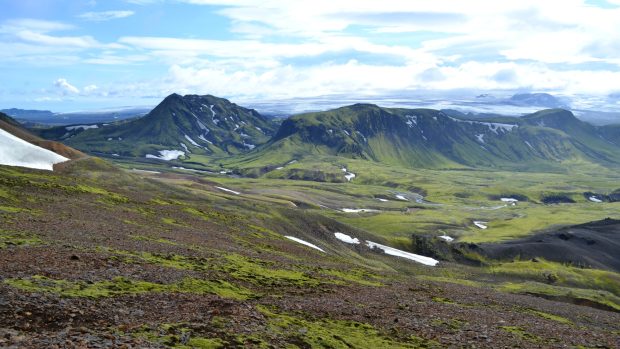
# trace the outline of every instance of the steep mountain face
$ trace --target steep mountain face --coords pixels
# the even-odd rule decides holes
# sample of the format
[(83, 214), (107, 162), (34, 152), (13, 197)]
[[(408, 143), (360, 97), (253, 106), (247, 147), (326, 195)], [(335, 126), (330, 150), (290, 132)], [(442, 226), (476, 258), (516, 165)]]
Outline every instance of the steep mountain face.
[(473, 166), (509, 166), (538, 165), (543, 166), (547, 163), (573, 159), (586, 159), (599, 162), (620, 163), (620, 149), (602, 138), (600, 130), (575, 118), (570, 112), (559, 109), (547, 110), (520, 118), (507, 119), (471, 120), (452, 117), (440, 111), (425, 109), (391, 109), (365, 104), (358, 104), (325, 112), (312, 113), (295, 116), (286, 120), (265, 150), (278, 149), (296, 154), (306, 152), (348, 156), (410, 167), (435, 167), (460, 165)]
[[(233, 154), (252, 149), (256, 146), (266, 142), (273, 134), (276, 126), (271, 121), (254, 110), (243, 108), (227, 100), (208, 95), (204, 96), (192, 95), (181, 96), (176, 93), (166, 98), (148, 114), (142, 118), (110, 125), (100, 124), (89, 128), (85, 125), (75, 125), (64, 128), (69, 132), (65, 142), (81, 149), (88, 151), (139, 157), (165, 152), (175, 152), (175, 154), (201, 154), (210, 155)], [(73, 136), (69, 133), (80, 127), (87, 129)]]

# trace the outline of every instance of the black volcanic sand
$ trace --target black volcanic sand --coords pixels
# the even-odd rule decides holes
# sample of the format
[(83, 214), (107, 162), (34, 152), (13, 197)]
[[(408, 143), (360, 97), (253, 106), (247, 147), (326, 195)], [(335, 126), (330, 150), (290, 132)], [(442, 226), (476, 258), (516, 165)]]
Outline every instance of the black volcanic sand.
[(612, 270), (620, 273), (620, 220), (608, 219), (562, 228), (553, 231), (540, 233), (526, 238), (499, 243), (492, 243), (479, 245), (485, 255), (493, 259), (510, 260), (518, 256), (522, 259), (541, 257), (551, 261), (570, 263), (580, 266)]

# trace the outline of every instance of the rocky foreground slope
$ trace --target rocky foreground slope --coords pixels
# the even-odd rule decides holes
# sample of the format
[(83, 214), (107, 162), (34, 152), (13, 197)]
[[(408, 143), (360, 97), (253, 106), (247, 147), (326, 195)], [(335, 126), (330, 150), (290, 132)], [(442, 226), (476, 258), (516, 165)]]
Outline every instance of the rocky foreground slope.
[[(361, 245), (352, 246), (332, 237), (339, 230), (358, 237), (368, 234), (315, 214), (308, 215), (291, 206), (227, 192), (205, 178), (169, 174), (158, 176), (121, 171), (96, 158), (73, 162), (56, 174), (0, 166), (0, 346), (24, 348), (130, 348), (192, 347), (205, 348), (411, 348), (468, 347), (484, 348), (619, 347), (620, 313), (530, 296), (499, 292), (472, 282), (450, 280), (465, 279), (472, 269), (443, 261), (435, 268), (380, 253)], [(325, 253), (285, 238), (285, 234), (321, 244)]]

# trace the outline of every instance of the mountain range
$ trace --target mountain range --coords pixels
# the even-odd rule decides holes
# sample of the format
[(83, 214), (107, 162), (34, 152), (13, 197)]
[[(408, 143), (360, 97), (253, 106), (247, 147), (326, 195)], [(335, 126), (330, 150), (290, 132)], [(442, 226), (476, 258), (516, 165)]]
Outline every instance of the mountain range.
[(362, 159), (411, 168), (497, 167), (523, 169), (534, 167), (545, 168), (564, 161), (585, 161), (602, 164), (620, 165), (619, 125), (594, 126), (578, 119), (569, 111), (562, 109), (548, 109), (520, 117), (502, 117), (470, 118), (466, 115), (429, 109), (384, 108), (371, 104), (357, 104), (326, 111), (295, 115), (284, 120), (281, 125), (251, 109), (241, 107), (227, 100), (209, 95), (203, 96), (173, 94), (164, 99), (155, 109), (142, 118), (108, 124), (72, 125), (37, 131), (43, 137), (59, 140), (78, 149), (100, 155), (170, 160), (196, 158), (196, 155), (220, 158), (238, 154), (247, 154), (253, 158), (268, 158), (275, 153), (293, 160), (306, 156), (329, 155)]
[(287, 151), (292, 154), (306, 153), (337, 155), (369, 160), (412, 168), (421, 167), (482, 166), (487, 167), (544, 164), (551, 162), (582, 159), (599, 163), (620, 164), (620, 149), (616, 143), (617, 127), (596, 127), (579, 120), (571, 112), (560, 109), (549, 109), (519, 118), (463, 119), (450, 116), (441, 111), (426, 109), (390, 109), (364, 103), (324, 112), (296, 115), (284, 121), (276, 135), (260, 150), (265, 151)]

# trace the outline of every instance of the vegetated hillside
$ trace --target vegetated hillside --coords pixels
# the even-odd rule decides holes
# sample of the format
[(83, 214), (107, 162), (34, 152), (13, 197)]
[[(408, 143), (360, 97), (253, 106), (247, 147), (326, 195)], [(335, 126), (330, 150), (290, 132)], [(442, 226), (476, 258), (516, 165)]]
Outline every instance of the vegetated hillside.
[(86, 155), (81, 152), (76, 150), (61, 143), (43, 139), (34, 135), (20, 125), (17, 121), (5, 114), (0, 113), (0, 129), (4, 130), (9, 133), (27, 142), (37, 146), (51, 151), (70, 159), (77, 159)]
[[(363, 231), (278, 199), (260, 195), (260, 187), (253, 194), (221, 190), (240, 190), (227, 178), (123, 171), (95, 157), (73, 162), (57, 174), (0, 166), (0, 347), (37, 348), (62, 347), (201, 348), (432, 348), (459, 347), (494, 348), (500, 346), (526, 348), (615, 347), (620, 326), (620, 313), (571, 303), (578, 297), (607, 297), (618, 310), (616, 293), (599, 288), (583, 288), (521, 281), (507, 273), (497, 280), (484, 269), (444, 262), (432, 267), (367, 246), (363, 239), (374, 239), (372, 232)], [(567, 296), (562, 302), (533, 296), (533, 286)], [(287, 238), (288, 235), (316, 245), (320, 250)], [(349, 235), (345, 242), (336, 233)]]
[[(267, 156), (276, 151), (294, 158), (309, 154), (326, 154), (357, 158), (410, 167), (451, 167), (456, 166), (526, 168), (534, 166), (547, 166), (551, 163), (569, 160), (579, 160), (616, 165), (620, 163), (620, 147), (604, 139), (601, 129), (578, 120), (570, 112), (560, 109), (545, 110), (520, 118), (503, 118), (483, 120), (473, 120), (451, 117), (440, 111), (425, 109), (389, 109), (367, 104), (357, 104), (324, 112), (310, 113), (294, 116), (284, 121), (275, 136), (262, 150)], [(257, 152), (253, 157), (261, 157)]]
[(125, 122), (88, 128), (63, 140), (68, 144), (85, 151), (126, 156), (143, 157), (147, 154), (158, 156), (158, 151), (169, 150), (192, 154), (218, 155), (235, 154), (252, 148), (267, 141), (273, 135), (276, 125), (254, 110), (243, 108), (227, 100), (209, 95), (204, 96), (192, 95), (181, 96), (177, 94), (172, 94), (164, 99), (160, 104), (144, 117)]

